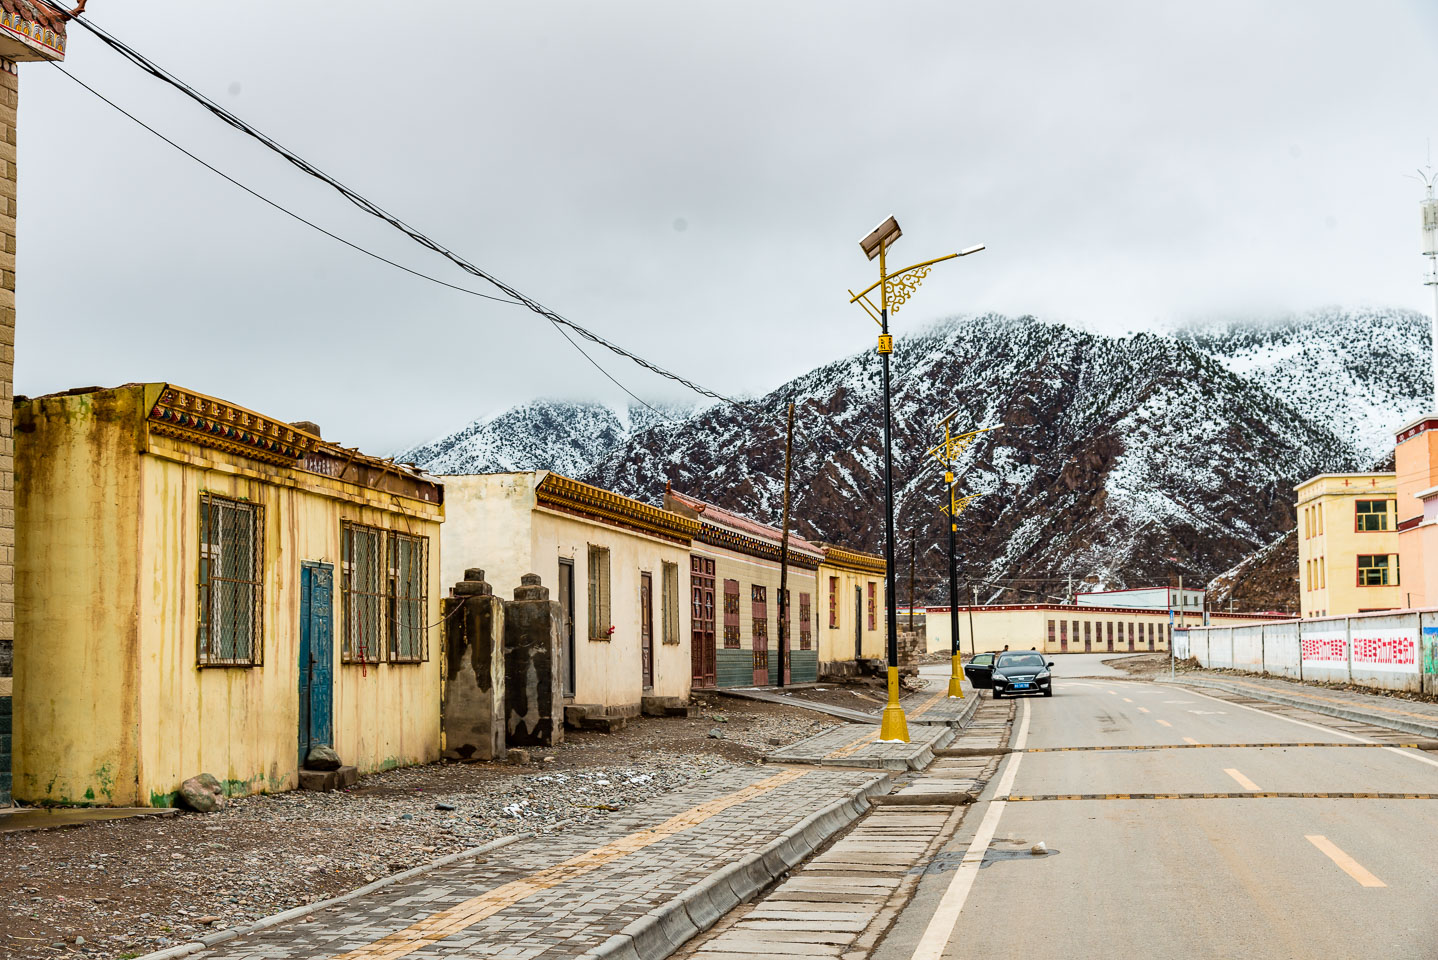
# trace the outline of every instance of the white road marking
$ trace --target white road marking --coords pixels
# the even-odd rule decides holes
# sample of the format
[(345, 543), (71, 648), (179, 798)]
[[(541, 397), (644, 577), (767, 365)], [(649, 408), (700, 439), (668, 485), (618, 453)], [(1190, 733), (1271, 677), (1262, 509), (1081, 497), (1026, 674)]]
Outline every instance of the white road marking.
[(1131, 698), (1123, 697), (1122, 700), (1127, 703), (1132, 703), (1134, 702)]
[(1234, 768), (1227, 768), (1223, 771), (1234, 779), (1245, 791), (1254, 792), (1260, 791), (1258, 785)]
[(1364, 887), (1386, 887), (1386, 884), (1363, 867), (1324, 836), (1318, 835), (1306, 835), (1306, 839), (1332, 860), (1338, 866)]
[(1186, 743), (1190, 744), (1195, 745), (1199, 744), (1199, 741), (1193, 738), (1189, 737), (1184, 737), (1183, 739)]
[[(972, 841), (912, 955), (912, 960), (939, 960), (948, 945), (987, 849), (995, 833), (1007, 801), (992, 801)], [(1021, 701), (1022, 716), (1017, 734), (1010, 745), (1015, 752), (1008, 757), (1006, 768), (996, 787), (996, 796), (1007, 796), (1011, 791), (1027, 741), (1031, 712), (1026, 701)]]
[(1169, 704), (1190, 704), (1195, 701), (1181, 700), (1166, 700), (1162, 703)]
[(1193, 710), (1189, 710), (1187, 712), (1197, 715), (1221, 715), (1225, 714), (1225, 711), (1215, 711)]
[[(1196, 695), (1268, 717), (1282, 720), (1314, 730), (1339, 736), (1355, 742), (1366, 743), (1378, 743), (1376, 741), (1333, 728), (1311, 723), (1246, 705), (1235, 703), (1194, 691)], [(1385, 751), (1433, 766), (1438, 767), (1438, 761), (1423, 755), (1412, 753), (1397, 747), (1383, 747)]]

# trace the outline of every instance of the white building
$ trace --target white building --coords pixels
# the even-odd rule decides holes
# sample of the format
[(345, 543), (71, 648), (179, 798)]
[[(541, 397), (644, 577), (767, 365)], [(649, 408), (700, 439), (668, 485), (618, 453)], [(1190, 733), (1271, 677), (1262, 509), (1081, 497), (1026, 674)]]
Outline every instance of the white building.
[(1148, 587), (1079, 593), (1075, 597), (1075, 603), (1080, 606), (1090, 606), (1155, 610), (1182, 610), (1201, 613), (1204, 607), (1205, 591), (1200, 589), (1179, 589), (1167, 587)]

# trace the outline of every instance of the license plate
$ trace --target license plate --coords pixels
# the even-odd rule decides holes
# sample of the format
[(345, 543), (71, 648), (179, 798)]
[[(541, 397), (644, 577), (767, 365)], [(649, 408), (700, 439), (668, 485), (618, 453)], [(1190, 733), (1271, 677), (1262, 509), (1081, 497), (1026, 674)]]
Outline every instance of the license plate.
[(1023, 689), (1027, 688), (1031, 685), (1026, 682), (1017, 682), (1012, 685), (1017, 689)]

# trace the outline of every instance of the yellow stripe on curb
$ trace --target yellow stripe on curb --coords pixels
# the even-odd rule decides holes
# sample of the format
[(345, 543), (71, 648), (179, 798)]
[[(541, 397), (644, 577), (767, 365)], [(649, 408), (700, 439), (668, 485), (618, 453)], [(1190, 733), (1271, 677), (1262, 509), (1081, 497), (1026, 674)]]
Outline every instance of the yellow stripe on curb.
[(333, 960), (392, 960), (412, 953), (462, 931), (535, 894), (573, 880), (605, 865), (698, 825), (726, 810), (797, 780), (808, 772), (790, 770), (765, 779), (727, 795), (694, 807), (652, 828), (623, 837), (519, 880), (513, 881), (436, 913), (362, 947), (335, 956)]

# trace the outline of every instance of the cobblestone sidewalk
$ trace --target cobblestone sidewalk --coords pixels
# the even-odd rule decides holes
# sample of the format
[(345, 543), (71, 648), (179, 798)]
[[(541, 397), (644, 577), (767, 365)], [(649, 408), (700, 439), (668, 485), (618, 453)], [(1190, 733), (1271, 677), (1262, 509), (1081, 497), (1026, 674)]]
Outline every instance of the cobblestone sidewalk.
[(683, 895), (724, 868), (740, 862), (829, 804), (883, 787), (887, 778), (871, 771), (760, 767), (735, 770), (670, 794), (601, 823), (514, 844), (482, 857), (454, 863), (314, 914), (213, 946), (193, 955), (208, 960), (299, 960), (304, 957), (385, 960), (402, 957), (571, 958), (593, 955), (630, 924)]

